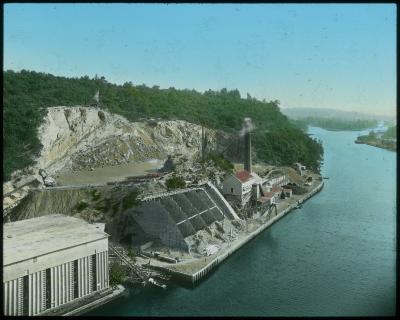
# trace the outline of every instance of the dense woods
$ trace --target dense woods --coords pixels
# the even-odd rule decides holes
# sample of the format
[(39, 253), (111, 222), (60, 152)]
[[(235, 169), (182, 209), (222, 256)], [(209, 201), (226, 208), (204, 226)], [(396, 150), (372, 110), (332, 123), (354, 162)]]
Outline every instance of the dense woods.
[(122, 85), (108, 83), (104, 77), (96, 77), (92, 79), (87, 76), (79, 78), (58, 77), (48, 74), (22, 70), (21, 72), (4, 71), (3, 120), (3, 139), (4, 143), (3, 180), (8, 180), (12, 171), (29, 166), (42, 147), (36, 134), (45, 114), (45, 108), (56, 106), (91, 105), (96, 91), (100, 90), (100, 106), (110, 112), (122, 115), (131, 121), (137, 121), (142, 118), (155, 117), (166, 119), (181, 119), (230, 132), (236, 132), (241, 128), (243, 117), (251, 117), (256, 127), (253, 137), (255, 141), (254, 145), (258, 158), (268, 163), (288, 165), (298, 161), (313, 169), (318, 169), (323, 153), (322, 145), (311, 138), (279, 111), (279, 101), (260, 101), (247, 94), (247, 98), (241, 98), (240, 91), (223, 89), (219, 91), (208, 90), (203, 93), (188, 89), (180, 90), (174, 88), (162, 89), (157, 86), (135, 85), (129, 82)]
[(303, 127), (306, 125), (309, 125), (322, 128), (333, 131), (357, 131), (366, 129), (374, 127), (377, 125), (377, 120), (361, 119), (349, 120), (334, 118), (310, 117), (305, 117), (307, 118), (297, 120), (295, 122), (298, 126)]

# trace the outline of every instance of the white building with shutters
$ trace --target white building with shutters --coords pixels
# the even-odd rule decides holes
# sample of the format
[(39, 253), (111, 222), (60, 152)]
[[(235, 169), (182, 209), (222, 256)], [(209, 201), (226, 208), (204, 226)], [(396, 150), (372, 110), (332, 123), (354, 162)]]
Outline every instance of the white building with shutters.
[(108, 259), (108, 235), (104, 231), (104, 225), (98, 224), (94, 225), (77, 218), (57, 214), (3, 224), (3, 303), (5, 315), (38, 315), (45, 311), (67, 304), (76, 299), (102, 291), (109, 287)]

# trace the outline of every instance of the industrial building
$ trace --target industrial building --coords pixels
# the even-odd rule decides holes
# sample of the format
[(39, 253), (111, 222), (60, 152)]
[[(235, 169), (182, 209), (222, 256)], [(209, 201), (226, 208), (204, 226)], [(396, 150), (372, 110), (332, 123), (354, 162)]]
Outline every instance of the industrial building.
[(276, 196), (274, 192), (264, 192), (264, 195), (259, 198), (258, 201), (259, 202), (267, 205), (271, 205), (276, 204)]
[(281, 173), (283, 174), (281, 174), (277, 176), (271, 177), (269, 180), (269, 182), (272, 187), (276, 186), (280, 187), (285, 185), (289, 183), (290, 181), (290, 180), (287, 174)]
[[(270, 205), (274, 204), (279, 197), (281, 191), (280, 187), (290, 182), (289, 177), (284, 172), (278, 175), (261, 177), (252, 171), (251, 148), (251, 129), (245, 129), (250, 127), (253, 125), (249, 125), (249, 119), (247, 118), (243, 125), (245, 146), (244, 151), (244, 170), (227, 176), (223, 182), (223, 195), (232, 203), (234, 203), (240, 207), (244, 207), (252, 199), (256, 202), (265, 203)], [(276, 172), (281, 170), (272, 170)]]
[(306, 171), (306, 166), (305, 166), (300, 163), (296, 163), (295, 162), (294, 167), (300, 175), (301, 176), (303, 176), (305, 169)]
[(63, 215), (55, 214), (3, 224), (3, 301), (4, 313), (11, 316), (20, 315), (39, 315), (45, 311), (64, 305), (83, 297), (87, 297), (96, 292), (101, 292), (109, 287), (108, 262), (108, 234), (104, 233), (104, 224), (89, 224), (80, 219)]
[(255, 189), (257, 199), (260, 193), (259, 186), (262, 185), (262, 180), (256, 173), (252, 172), (248, 172), (246, 169), (235, 174), (229, 175), (226, 178), (223, 182), (223, 194), (229, 201), (236, 202), (242, 206), (243, 205), (248, 202), (252, 195), (253, 184)]
[(283, 188), (283, 190), (285, 197), (289, 198), (292, 197), (293, 194), (292, 189), (288, 188)]
[(142, 245), (149, 241), (158, 241), (166, 246), (189, 252), (189, 246), (185, 239), (200, 230), (205, 228), (214, 222), (221, 221), (226, 218), (232, 220), (239, 219), (235, 212), (229, 204), (215, 187), (210, 183), (202, 187), (196, 188), (178, 190), (148, 197), (143, 199), (140, 204), (130, 209), (123, 213), (119, 220), (116, 219), (115, 223), (118, 227), (115, 238), (119, 237), (119, 241), (127, 240), (137, 245)]

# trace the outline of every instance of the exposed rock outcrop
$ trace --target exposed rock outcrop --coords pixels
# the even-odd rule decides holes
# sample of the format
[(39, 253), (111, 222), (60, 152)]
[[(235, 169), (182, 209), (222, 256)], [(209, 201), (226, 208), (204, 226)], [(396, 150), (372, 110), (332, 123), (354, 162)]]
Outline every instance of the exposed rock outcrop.
[[(49, 109), (44, 123), (39, 130), (39, 134), (43, 147), (35, 168), (44, 168), (51, 175), (60, 170), (77, 170), (116, 165), (124, 163), (152, 159), (164, 159), (170, 154), (180, 153), (190, 155), (197, 153), (201, 150), (201, 126), (180, 120), (170, 121), (158, 121), (130, 122), (122, 117), (94, 107), (57, 107)], [(217, 148), (224, 143), (224, 135), (213, 130), (208, 130), (207, 141), (209, 148)], [(225, 135), (225, 140), (229, 140), (229, 135)]]
[(53, 178), (49, 176), (47, 176), (44, 180), (44, 185), (47, 187), (53, 187), (57, 185), (57, 184), (54, 178)]
[[(8, 196), (3, 199), (3, 204), (6, 208), (13, 206), (23, 198), (31, 187), (55, 186), (55, 176), (60, 173), (69, 171), (92, 170), (99, 167), (111, 166), (133, 162), (139, 162), (151, 159), (166, 159), (168, 155), (180, 154), (190, 159), (198, 156), (201, 150), (201, 126), (181, 120), (170, 121), (154, 120), (135, 122), (130, 122), (125, 118), (95, 107), (61, 107), (48, 108), (44, 121), (38, 131), (40, 140), (43, 146), (40, 154), (32, 166), (13, 173), (11, 184), (3, 184), (3, 191), (7, 189)], [(207, 129), (207, 148), (222, 151), (230, 142), (231, 136), (223, 132)], [(22, 186), (27, 186), (26, 190), (22, 190)]]

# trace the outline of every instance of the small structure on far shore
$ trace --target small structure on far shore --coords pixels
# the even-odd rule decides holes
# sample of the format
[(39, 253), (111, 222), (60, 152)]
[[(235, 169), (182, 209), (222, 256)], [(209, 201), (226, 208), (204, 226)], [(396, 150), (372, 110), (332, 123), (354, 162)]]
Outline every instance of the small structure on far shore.
[(295, 162), (294, 167), (296, 170), (300, 175), (301, 176), (303, 176), (304, 171), (306, 170), (306, 166), (305, 166), (300, 163), (296, 163)]

